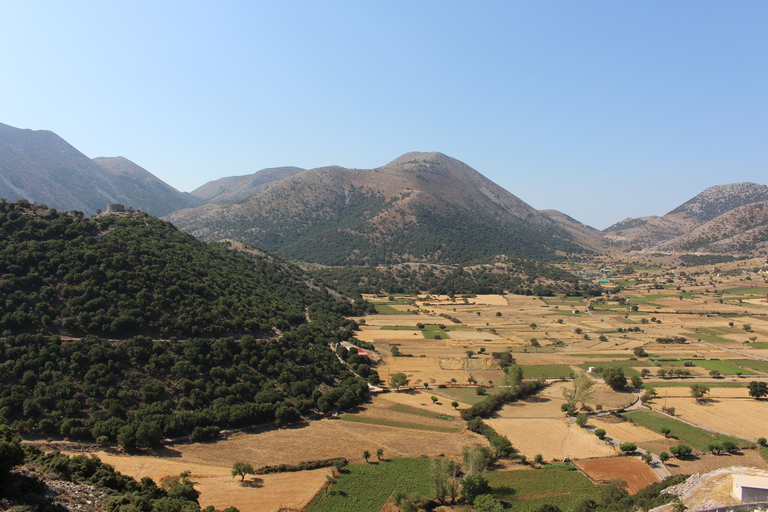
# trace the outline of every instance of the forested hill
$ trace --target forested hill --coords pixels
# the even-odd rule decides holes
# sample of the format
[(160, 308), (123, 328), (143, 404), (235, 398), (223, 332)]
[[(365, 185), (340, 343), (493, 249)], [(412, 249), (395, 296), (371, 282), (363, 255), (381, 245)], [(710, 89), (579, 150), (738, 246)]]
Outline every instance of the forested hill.
[(22, 202), (0, 202), (0, 278), (2, 336), (0, 343), (0, 424), (7, 423), (21, 433), (97, 441), (101, 446), (117, 442), (126, 450), (156, 446), (162, 438), (192, 434), (197, 439), (213, 438), (224, 427), (247, 427), (274, 420), (279, 425), (299, 420), (302, 414), (354, 406), (366, 397), (367, 383), (380, 380), (367, 359), (340, 347), (336, 354), (329, 345), (352, 337), (356, 324), (343, 316), (364, 314), (365, 303), (352, 302), (320, 286), (298, 269), (258, 250), (205, 244), (160, 220), (144, 214), (86, 219)]
[(417, 294), (422, 292), (445, 295), (466, 294), (498, 294), (509, 293), (525, 295), (550, 296), (557, 294), (567, 295), (600, 294), (601, 290), (592, 284), (581, 280), (574, 274), (545, 263), (517, 258), (500, 256), (487, 263), (468, 266), (417, 263), (369, 267), (324, 268), (311, 271), (342, 292), (350, 295), (359, 293), (370, 294), (384, 293), (389, 294), (398, 293)]
[(5, 299), (0, 305), (0, 330), (6, 335), (28, 332), (81, 336), (88, 334), (120, 338), (141, 334), (155, 338), (253, 335), (257, 337), (269, 336), (305, 322), (307, 306), (324, 301), (335, 308), (350, 309), (348, 302), (336, 299), (327, 290), (312, 284), (310, 279), (298, 269), (273, 256), (230, 250), (226, 244), (205, 244), (165, 222), (145, 214), (133, 216), (105, 216), (93, 219), (57, 212), (21, 201), (16, 203), (0, 202), (0, 291)]

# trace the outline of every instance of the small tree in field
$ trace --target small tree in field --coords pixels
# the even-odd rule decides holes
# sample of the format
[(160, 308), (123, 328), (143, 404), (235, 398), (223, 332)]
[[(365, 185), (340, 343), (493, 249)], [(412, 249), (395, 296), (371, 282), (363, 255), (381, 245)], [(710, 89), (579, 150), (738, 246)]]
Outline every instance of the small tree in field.
[(400, 372), (395, 374), (390, 377), (390, 381), (389, 383), (391, 387), (395, 387), (398, 391), (401, 386), (407, 385), (409, 381), (407, 377), (404, 373)]
[(626, 454), (632, 453), (636, 451), (637, 447), (634, 443), (624, 442), (626, 443), (622, 443), (619, 447), (622, 452)]
[(378, 448), (376, 454), (377, 460), (380, 461), (382, 460), (384, 451), (383, 448)]
[(660, 434), (661, 433), (667, 438), (671, 432), (671, 428), (667, 427), (661, 427), (659, 430)]
[(580, 427), (584, 427), (587, 423), (587, 419), (588, 421), (587, 415), (584, 413), (579, 413), (576, 417), (576, 424)]
[(666, 451), (662, 451), (659, 455), (659, 457), (662, 462), (666, 462), (669, 460), (670, 456)]
[(438, 402), (438, 397), (434, 396), (431, 396), (431, 399), (434, 405), (435, 404)]
[(456, 401), (453, 401), (452, 400), (451, 405), (454, 409), (457, 409), (459, 405), (460, 404)]
[(250, 474), (254, 474), (254, 469), (251, 464), (243, 462), (236, 462), (233, 466), (231, 473), (233, 477), (240, 476), (241, 478), (241, 482), (243, 482), (246, 475)]
[(768, 383), (764, 382), (756, 381), (751, 381), (748, 386), (749, 392), (749, 396), (758, 399), (762, 398), (764, 396), (768, 395)]
[(710, 388), (702, 384), (697, 384), (690, 385), (691, 396), (698, 401), (699, 401), (709, 392)]
[(594, 432), (597, 437), (602, 440), (605, 438), (606, 434), (606, 433), (605, 429), (596, 429)]
[(370, 452), (367, 450), (366, 449), (363, 453), (363, 456), (367, 463), (370, 456)]

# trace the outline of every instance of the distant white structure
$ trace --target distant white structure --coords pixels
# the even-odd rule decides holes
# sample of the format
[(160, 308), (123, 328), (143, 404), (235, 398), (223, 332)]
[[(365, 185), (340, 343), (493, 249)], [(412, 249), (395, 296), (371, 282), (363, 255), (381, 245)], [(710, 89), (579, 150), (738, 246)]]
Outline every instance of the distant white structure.
[(743, 503), (747, 503), (764, 502), (768, 501), (768, 477), (764, 477), (744, 475), (732, 474), (733, 484), (732, 497), (737, 500)]
[(596, 367), (588, 367), (588, 373), (595, 373), (596, 369)]

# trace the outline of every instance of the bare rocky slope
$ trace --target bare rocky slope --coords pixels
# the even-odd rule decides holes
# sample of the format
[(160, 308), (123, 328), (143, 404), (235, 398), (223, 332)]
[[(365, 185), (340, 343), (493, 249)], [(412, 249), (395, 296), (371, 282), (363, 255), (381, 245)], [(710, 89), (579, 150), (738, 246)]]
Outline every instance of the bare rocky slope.
[[(690, 233), (704, 224), (728, 212), (734, 212), (729, 218), (733, 229), (742, 229), (744, 223), (734, 221), (741, 211), (739, 207), (768, 200), (768, 186), (752, 183), (735, 183), (710, 187), (690, 200), (661, 217), (655, 216), (625, 219), (607, 228), (603, 232), (606, 238), (626, 249), (650, 249)], [(738, 235), (734, 230), (731, 235)]]
[(121, 203), (159, 216), (179, 208), (195, 206), (203, 201), (175, 190), (143, 169), (124, 158), (91, 160), (52, 131), (19, 129), (0, 123), (0, 196), (10, 201), (25, 199), (64, 211), (77, 210), (91, 214), (111, 203)]
[(279, 167), (263, 169), (250, 175), (226, 177), (211, 181), (194, 190), (190, 194), (203, 200), (207, 203), (216, 203), (223, 204), (239, 202), (248, 198), (267, 186), (271, 183), (287, 178), (305, 170), (297, 167)]
[(727, 254), (735, 256), (745, 256), (764, 255), (768, 254), (768, 200), (737, 207), (704, 223), (688, 233), (656, 246), (652, 250), (660, 252), (693, 252), (711, 254)]
[(397, 262), (414, 259), (456, 261), (462, 262), (502, 254), (551, 260), (561, 254), (585, 251), (570, 232), (546, 214), (538, 211), (465, 164), (440, 153), (414, 153), (406, 154), (381, 167), (373, 169), (348, 169), (334, 166), (307, 170), (269, 184), (239, 204), (211, 205), (175, 212), (166, 218), (182, 229), (203, 240), (238, 239), (291, 259), (329, 264)]

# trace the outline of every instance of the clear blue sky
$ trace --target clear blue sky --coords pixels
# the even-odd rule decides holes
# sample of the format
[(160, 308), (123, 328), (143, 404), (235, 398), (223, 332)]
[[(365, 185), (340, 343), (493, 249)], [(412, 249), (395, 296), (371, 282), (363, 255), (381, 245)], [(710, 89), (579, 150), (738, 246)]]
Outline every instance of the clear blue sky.
[(0, 0), (0, 122), (17, 127), (52, 130), (90, 157), (124, 155), (178, 189), (188, 191), (219, 177), (252, 173), (266, 167), (292, 165), (309, 168), (335, 164), (356, 168), (378, 167), (409, 151), (438, 151), (463, 161), (539, 210), (552, 207), (600, 229), (627, 217), (665, 213), (711, 185), (744, 181), (768, 183), (768, 1), (650, 1), (361, 1), (83, 2)]

